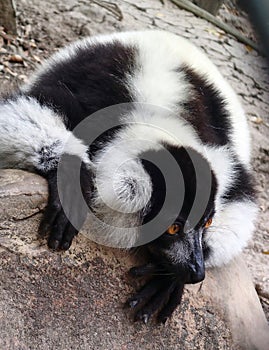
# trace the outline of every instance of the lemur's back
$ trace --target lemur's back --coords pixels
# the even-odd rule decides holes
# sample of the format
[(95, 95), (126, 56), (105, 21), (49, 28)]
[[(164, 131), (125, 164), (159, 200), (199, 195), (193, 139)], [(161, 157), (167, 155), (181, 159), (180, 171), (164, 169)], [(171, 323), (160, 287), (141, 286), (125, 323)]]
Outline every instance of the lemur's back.
[[(223, 145), (232, 143), (236, 145), (235, 152), (244, 163), (249, 163), (249, 137), (244, 113), (233, 91), (210, 60), (200, 51), (187, 41), (172, 34), (160, 31), (141, 32), (118, 33), (110, 36), (100, 36), (79, 41), (60, 51), (53, 56), (22, 89), (28, 95), (34, 97), (44, 104), (52, 105), (56, 111), (61, 113), (66, 117), (68, 128), (72, 130), (84, 118), (101, 109), (115, 104), (133, 102), (142, 102), (169, 108), (192, 124), (203, 141), (213, 144)], [(212, 110), (212, 100), (217, 107)]]

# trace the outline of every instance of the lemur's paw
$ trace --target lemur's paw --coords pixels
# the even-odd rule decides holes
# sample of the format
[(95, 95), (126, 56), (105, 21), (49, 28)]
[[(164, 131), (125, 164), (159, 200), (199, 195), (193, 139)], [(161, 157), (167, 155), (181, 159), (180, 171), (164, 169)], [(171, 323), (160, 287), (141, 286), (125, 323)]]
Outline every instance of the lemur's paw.
[(157, 322), (165, 323), (179, 304), (180, 304), (183, 294), (184, 284), (177, 279), (176, 276), (165, 273), (165, 270), (153, 264), (148, 264), (143, 266), (132, 268), (130, 271), (131, 275), (136, 277), (151, 276), (151, 279), (135, 294), (127, 301), (126, 305), (132, 309), (134, 309), (134, 321), (142, 321), (146, 324), (152, 316), (157, 316)]
[[(39, 232), (43, 236), (48, 234), (48, 247), (54, 250), (65, 250), (69, 249), (75, 236), (77, 235), (79, 230), (82, 226), (86, 218), (88, 207), (85, 203), (88, 203), (90, 188), (90, 173), (86, 166), (76, 157), (66, 156), (70, 158), (70, 163), (65, 161), (64, 165), (66, 169), (62, 167), (60, 172), (61, 180), (60, 184), (61, 188), (61, 199), (58, 191), (59, 181), (57, 183), (57, 178), (59, 174), (56, 169), (47, 174), (46, 178), (47, 178), (49, 189), (49, 197), (47, 206), (42, 220), (40, 225)], [(77, 176), (77, 169), (81, 169)]]
[[(40, 226), (39, 231), (42, 236), (48, 234), (48, 245), (50, 249), (57, 250), (67, 250), (71, 246), (74, 236), (77, 235), (78, 231), (69, 221), (64, 211), (58, 194), (57, 185), (57, 176), (53, 177), (52, 176), (48, 179), (49, 185), (49, 200), (42, 220)], [(76, 207), (75, 210), (79, 210)]]

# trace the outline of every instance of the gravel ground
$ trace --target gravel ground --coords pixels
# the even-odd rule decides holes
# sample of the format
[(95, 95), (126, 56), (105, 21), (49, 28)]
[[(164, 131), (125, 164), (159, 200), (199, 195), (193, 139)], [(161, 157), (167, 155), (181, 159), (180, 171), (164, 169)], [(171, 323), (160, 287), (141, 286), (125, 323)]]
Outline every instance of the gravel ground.
[[(49, 0), (45, 2), (38, 0), (17, 0), (18, 24), (18, 37), (14, 38), (10, 37), (0, 28), (0, 93), (6, 93), (25, 81), (34, 69), (39, 66), (42, 61), (59, 48), (74, 40), (85, 36), (116, 31), (135, 29), (157, 28), (171, 31), (190, 39), (194, 43), (202, 48), (219, 68), (238, 94), (245, 109), (250, 124), (253, 141), (253, 166), (256, 176), (260, 210), (260, 215), (254, 237), (245, 251), (245, 258), (249, 267), (267, 317), (269, 320), (269, 230), (268, 226), (269, 212), (269, 122), (268, 118), (269, 102), (269, 91), (268, 68), (266, 60), (254, 50), (238, 41), (204, 20), (200, 19), (185, 11), (179, 9), (168, 0), (164, 1), (151, 0), (143, 1), (120, 0), (115, 4), (109, 1), (92, 2), (72, 0)], [(229, 3), (220, 10), (219, 18), (240, 31), (246, 36), (256, 41), (255, 34), (244, 13)]]

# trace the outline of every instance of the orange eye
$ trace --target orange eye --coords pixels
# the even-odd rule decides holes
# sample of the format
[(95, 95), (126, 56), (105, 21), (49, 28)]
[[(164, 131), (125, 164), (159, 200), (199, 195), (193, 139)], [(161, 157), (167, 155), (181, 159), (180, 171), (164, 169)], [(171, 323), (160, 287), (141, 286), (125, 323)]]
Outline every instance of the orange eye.
[(205, 225), (205, 228), (209, 228), (207, 227), (211, 226), (213, 220), (211, 219), (213, 218), (209, 218)]
[(179, 232), (181, 228), (181, 226), (177, 224), (175, 224), (171, 225), (167, 230), (167, 234), (168, 233), (171, 235), (173, 235)]

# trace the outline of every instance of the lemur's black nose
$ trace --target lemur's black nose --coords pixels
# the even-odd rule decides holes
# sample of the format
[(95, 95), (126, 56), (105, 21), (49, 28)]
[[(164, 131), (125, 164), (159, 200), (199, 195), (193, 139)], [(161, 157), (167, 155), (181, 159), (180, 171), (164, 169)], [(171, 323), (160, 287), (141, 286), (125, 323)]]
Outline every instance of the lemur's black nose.
[(205, 267), (204, 262), (203, 251), (200, 243), (198, 238), (199, 237), (195, 238), (194, 249), (190, 257), (189, 264), (188, 262), (189, 278), (189, 282), (187, 283), (192, 283), (192, 284), (200, 282), (205, 278)]
[(201, 264), (189, 265), (190, 271), (190, 276), (188, 284), (189, 283), (193, 284), (203, 281), (205, 277), (205, 270), (204, 263)]

